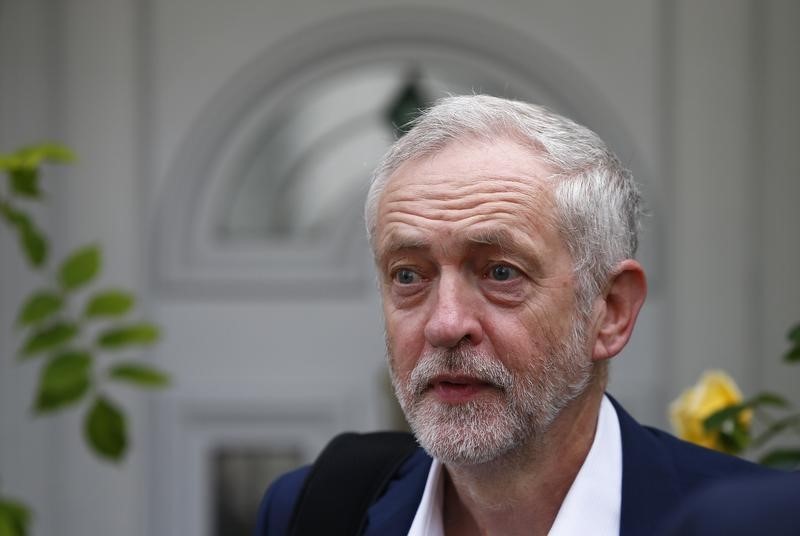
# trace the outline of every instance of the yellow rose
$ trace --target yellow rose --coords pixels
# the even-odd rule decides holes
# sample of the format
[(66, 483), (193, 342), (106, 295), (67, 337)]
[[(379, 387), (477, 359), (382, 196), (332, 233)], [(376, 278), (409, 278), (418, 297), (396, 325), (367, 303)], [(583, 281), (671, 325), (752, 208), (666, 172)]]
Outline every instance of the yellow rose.
[[(679, 437), (702, 446), (719, 450), (726, 450), (724, 446), (720, 441), (718, 432), (709, 433), (704, 430), (703, 421), (712, 414), (719, 410), (742, 402), (742, 395), (733, 379), (723, 371), (706, 371), (696, 385), (684, 391), (670, 406), (670, 418), (673, 428)], [(739, 422), (745, 426), (749, 426), (752, 413), (748, 410), (739, 414)]]

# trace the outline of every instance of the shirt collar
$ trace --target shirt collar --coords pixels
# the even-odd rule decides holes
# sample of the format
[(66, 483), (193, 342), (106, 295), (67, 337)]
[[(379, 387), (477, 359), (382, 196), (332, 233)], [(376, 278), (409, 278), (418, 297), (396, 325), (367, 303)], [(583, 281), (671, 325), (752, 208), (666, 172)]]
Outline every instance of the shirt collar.
[(443, 468), (442, 464), (438, 459), (434, 458), (429, 471), (428, 476), (421, 500), (407, 536), (444, 536), (443, 519), (442, 515), (444, 487)]
[[(618, 417), (612, 404), (605, 395), (601, 402), (596, 431), (591, 448), (564, 500), (548, 536), (567, 536), (576, 534), (619, 535), (622, 482), (622, 452), (621, 435)], [(442, 513), (444, 482), (441, 461), (434, 459), (429, 471), (423, 495), (407, 536), (444, 536)]]

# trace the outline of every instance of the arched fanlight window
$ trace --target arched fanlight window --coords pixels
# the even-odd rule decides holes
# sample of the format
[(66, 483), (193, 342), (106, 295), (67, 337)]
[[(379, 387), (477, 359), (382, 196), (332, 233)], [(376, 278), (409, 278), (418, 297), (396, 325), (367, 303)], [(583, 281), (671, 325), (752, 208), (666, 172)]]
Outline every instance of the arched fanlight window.
[(210, 102), (205, 112), (198, 118), (174, 160), (158, 211), (154, 269), (157, 283), (166, 289), (266, 297), (351, 292), (370, 287), (369, 258), (363, 231), (362, 206), (372, 168), (397, 134), (397, 124), (417, 107), (446, 94), (482, 92), (545, 104), (592, 127), (614, 146), (630, 148), (635, 145), (611, 110), (583, 78), (556, 54), (505, 27), (456, 12), (408, 8), (367, 12), (331, 21), (294, 36), (250, 63)]

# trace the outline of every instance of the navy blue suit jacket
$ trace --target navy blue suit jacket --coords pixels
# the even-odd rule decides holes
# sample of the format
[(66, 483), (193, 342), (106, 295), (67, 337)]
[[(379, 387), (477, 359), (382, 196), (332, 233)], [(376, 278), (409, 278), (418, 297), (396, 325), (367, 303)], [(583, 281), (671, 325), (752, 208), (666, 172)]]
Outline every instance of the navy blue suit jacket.
[[(623, 457), (622, 492), (620, 528), (620, 536), (654, 535), (676, 507), (693, 491), (718, 479), (737, 475), (760, 474), (772, 472), (754, 464), (687, 443), (659, 430), (640, 425), (612, 398), (620, 423)], [(412, 522), (423, 492), (432, 459), (420, 447), (400, 468), (384, 493), (368, 510), (368, 520), (364, 535), (369, 536), (405, 536)], [(256, 536), (283, 536), (288, 534), (288, 525), (294, 505), (310, 467), (307, 466), (282, 476), (271, 485), (262, 502), (258, 516)], [(341, 489), (346, 490), (346, 482)]]
[(694, 494), (680, 507), (666, 524), (662, 536), (700, 536), (710, 534), (723, 534), (727, 536), (742, 536), (756, 534), (776, 536), (800, 535), (800, 473), (781, 473), (776, 474), (741, 477), (722, 480)]

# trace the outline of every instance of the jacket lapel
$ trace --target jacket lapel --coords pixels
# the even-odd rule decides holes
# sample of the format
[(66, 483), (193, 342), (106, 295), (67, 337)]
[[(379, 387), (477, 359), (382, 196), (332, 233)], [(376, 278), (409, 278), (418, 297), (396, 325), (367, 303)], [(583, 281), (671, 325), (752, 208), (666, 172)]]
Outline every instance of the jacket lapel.
[(408, 532), (417, 510), (424, 490), (432, 460), (423, 449), (419, 448), (400, 468), (382, 496), (369, 508), (367, 516), (368, 520), (364, 533), (365, 536), (405, 536)]
[(620, 535), (625, 536), (653, 534), (665, 516), (674, 508), (681, 498), (681, 488), (670, 451), (655, 436), (650, 430), (638, 424), (610, 395), (619, 419), (622, 439), (622, 456), (623, 462)]
[[(622, 487), (620, 529), (620, 536), (637, 536), (654, 534), (668, 516), (684, 498), (685, 494), (709, 479), (727, 475), (761, 472), (765, 469), (741, 460), (688, 445), (663, 432), (640, 425), (608, 394), (619, 419), (622, 447)], [(432, 460), (420, 447), (403, 465), (389, 484), (385, 492), (368, 510), (368, 523), (364, 534), (368, 536), (405, 536), (411, 525), (423, 493)]]
[[(609, 395), (617, 413), (620, 425), (623, 456), (620, 536), (630, 536), (654, 533), (666, 514), (681, 500), (681, 489), (669, 449), (648, 429), (640, 425)], [(385, 492), (368, 510), (368, 521), (364, 536), (406, 536), (415, 515), (423, 493), (432, 460), (420, 447), (401, 468), (388, 486)]]

